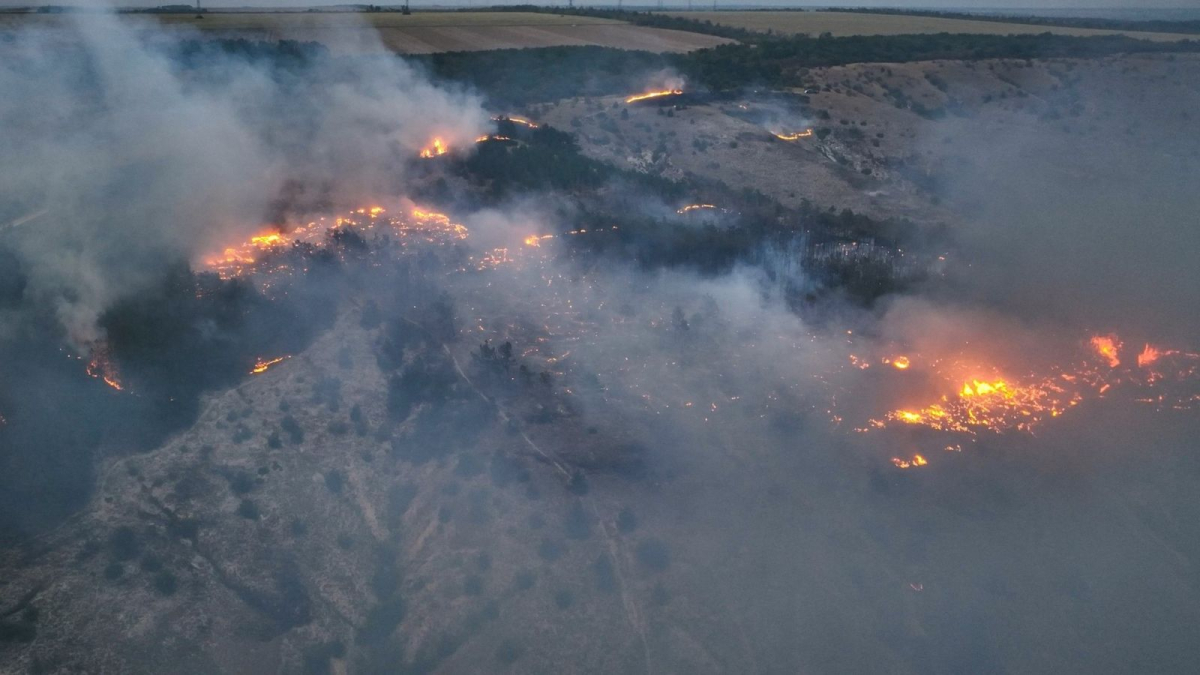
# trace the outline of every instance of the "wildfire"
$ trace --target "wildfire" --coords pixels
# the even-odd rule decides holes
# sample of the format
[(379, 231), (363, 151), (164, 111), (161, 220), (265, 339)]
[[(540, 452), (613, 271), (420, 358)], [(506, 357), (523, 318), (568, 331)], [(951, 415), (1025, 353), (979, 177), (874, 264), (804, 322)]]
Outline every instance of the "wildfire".
[(260, 248), (268, 248), (276, 246), (280, 246), (286, 243), (286, 239), (278, 231), (266, 234), (251, 237), (251, 244)]
[(804, 138), (812, 137), (814, 133), (812, 129), (807, 129), (803, 131), (791, 133), (773, 133), (774, 136), (785, 141), (795, 141)]
[(505, 120), (533, 129), (539, 128), (540, 125), (522, 117), (510, 116), (505, 117), (503, 116), (493, 116), (491, 121), (505, 121)]
[(906, 356), (897, 356), (891, 360), (891, 365), (898, 370), (906, 370), (911, 366), (910, 359)]
[(431, 158), (446, 154), (448, 149), (441, 137), (436, 137), (432, 140), (431, 145), (421, 150), (420, 155), (421, 158)]
[(625, 103), (634, 103), (639, 101), (668, 96), (675, 96), (683, 94), (683, 91), (679, 89), (666, 89), (668, 90), (657, 91), (631, 96), (626, 99)]
[[(1187, 409), (1200, 402), (1200, 396), (1193, 391), (1200, 371), (1200, 354), (1158, 348), (1147, 344), (1137, 358), (1138, 370), (1120, 369), (1122, 342), (1114, 335), (1097, 335), (1087, 341), (1093, 357), (1055, 369), (1053, 375), (1032, 375), (1019, 379), (1003, 377), (992, 368), (957, 364), (950, 367), (949, 383), (957, 382), (953, 391), (922, 407), (892, 410), (881, 419), (871, 421), (870, 428), (883, 428), (892, 423), (925, 427), (938, 431), (975, 435), (983, 430), (1001, 433), (1010, 430), (1029, 432), (1046, 420), (1060, 416), (1088, 399), (1106, 397), (1117, 387), (1165, 387), (1153, 396), (1139, 396), (1132, 400), (1154, 404), (1162, 408)], [(904, 370), (910, 364), (906, 356), (892, 359), (893, 366)], [(971, 376), (955, 378), (953, 373), (994, 372), (990, 377)], [(1098, 368), (1094, 356), (1101, 360)]]
[(539, 236), (535, 235), (525, 237), (524, 245), (531, 247), (540, 247), (543, 240), (549, 239), (554, 237), (554, 235), (543, 235)]
[[(974, 434), (981, 430), (1002, 431), (1012, 428), (1022, 431), (1031, 431), (1036, 424), (1049, 417), (1056, 417), (1082, 401), (1082, 395), (1074, 389), (1054, 380), (1017, 384), (1001, 379), (986, 380), (970, 379), (962, 384), (955, 395), (943, 395), (940, 401), (915, 410), (896, 410), (886, 414), (885, 421), (924, 426), (940, 431)], [(884, 422), (875, 421), (876, 426), (884, 426)]]
[(112, 388), (118, 391), (124, 391), (124, 387), (119, 378), (119, 374), (111, 359), (110, 349), (106, 344), (100, 343), (93, 346), (91, 352), (91, 358), (86, 368), (86, 373), (93, 378), (100, 379)]
[(1148, 344), (1146, 344), (1143, 350), (1137, 357), (1137, 363), (1139, 367), (1145, 368), (1150, 366), (1157, 362), (1163, 355), (1160, 350)]
[(275, 272), (289, 273), (295, 260), (288, 255), (293, 251), (303, 254), (308, 250), (327, 246), (330, 232), (342, 229), (352, 230), (366, 237), (376, 233), (397, 235), (402, 246), (413, 237), (432, 243), (442, 243), (467, 237), (467, 229), (463, 225), (451, 222), (446, 214), (419, 208), (412, 208), (407, 215), (388, 215), (386, 209), (379, 205), (351, 210), (340, 216), (322, 217), (291, 229), (287, 232), (265, 231), (251, 237), (240, 245), (228, 247), (220, 254), (203, 259), (202, 264), (225, 280), (253, 273), (262, 274)]
[(283, 356), (271, 359), (264, 359), (260, 357), (256, 362), (249, 374), (260, 374), (267, 371), (270, 367), (290, 358), (290, 355)]
[(1098, 336), (1091, 337), (1090, 343), (1095, 352), (1104, 358), (1110, 367), (1115, 368), (1120, 365), (1119, 352), (1124, 345), (1113, 335)]
[(681, 215), (698, 210), (713, 210), (718, 208), (714, 205), (710, 204), (692, 204), (679, 208), (676, 212)]
[(892, 464), (901, 469), (905, 469), (923, 466), (929, 464), (925, 457), (919, 454), (914, 454), (911, 459), (906, 460), (898, 457), (893, 457), (891, 460)]

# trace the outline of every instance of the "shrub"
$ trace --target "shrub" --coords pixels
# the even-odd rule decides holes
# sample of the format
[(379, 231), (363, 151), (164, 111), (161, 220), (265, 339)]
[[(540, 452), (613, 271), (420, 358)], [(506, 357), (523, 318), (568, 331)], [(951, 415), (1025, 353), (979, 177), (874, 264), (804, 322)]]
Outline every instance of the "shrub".
[(168, 570), (160, 570), (154, 577), (153, 586), (157, 592), (164, 596), (168, 596), (172, 595), (176, 592), (178, 584), (176, 576)]
[(670, 556), (669, 549), (665, 543), (657, 539), (648, 539), (638, 544), (635, 551), (639, 563), (652, 572), (661, 572), (666, 570), (670, 563)]
[(134, 558), (138, 555), (140, 548), (140, 544), (136, 533), (130, 526), (122, 526), (115, 529), (109, 538), (109, 548), (113, 558), (119, 561), (130, 560)]
[(243, 499), (240, 503), (236, 511), (238, 515), (249, 520), (258, 520), (260, 513), (257, 506), (251, 499)]

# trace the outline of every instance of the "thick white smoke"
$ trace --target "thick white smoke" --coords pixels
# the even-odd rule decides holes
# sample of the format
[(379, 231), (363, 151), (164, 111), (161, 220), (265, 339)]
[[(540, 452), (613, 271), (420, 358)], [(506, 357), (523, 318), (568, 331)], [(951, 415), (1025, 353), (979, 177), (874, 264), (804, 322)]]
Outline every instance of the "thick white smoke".
[(376, 200), (400, 192), (405, 164), (436, 134), (451, 144), (467, 143), (490, 126), (478, 96), (440, 88), (397, 57), (340, 59), (322, 54), (310, 58), (300, 71), (206, 49), (203, 69), (188, 68), (173, 53), (192, 35), (109, 14), (91, 13), (75, 16), (54, 28), (23, 28), (0, 43), (0, 191), (5, 214), (45, 213), (8, 229), (29, 271), (29, 290), (40, 303), (53, 303), (72, 340), (83, 342), (97, 338), (96, 318), (114, 299), (148, 282), (157, 265), (175, 259), (192, 259), (278, 215), (281, 198), (335, 204), (370, 196)]

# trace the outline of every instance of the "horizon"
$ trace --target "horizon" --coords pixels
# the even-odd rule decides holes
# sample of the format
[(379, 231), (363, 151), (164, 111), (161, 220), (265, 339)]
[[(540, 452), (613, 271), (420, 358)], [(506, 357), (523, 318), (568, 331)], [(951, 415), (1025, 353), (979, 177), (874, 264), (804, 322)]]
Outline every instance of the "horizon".
[[(815, 4), (783, 2), (740, 2), (735, 0), (712, 3), (712, 7), (718, 9), (810, 10), (835, 9), (880, 9), (1010, 13), (1016, 12), (1035, 14), (1070, 12), (1106, 12), (1139, 13), (1194, 11), (1200, 14), (1200, 0), (1185, 0), (1148, 7), (1123, 0), (1108, 2), (1085, 0), (1047, 6), (1026, 6), (1024, 0), (1010, 5), (994, 0), (973, 1), (969, 0), (928, 0), (917, 3), (887, 0), (869, 0), (865, 2), (838, 2)], [(107, 6), (122, 9), (142, 9), (195, 3), (128, 0), (116, 2), (85, 0), (81, 2), (58, 2), (51, 0), (0, 0), (0, 8), (15, 9), (51, 6), (100, 9)], [(289, 0), (264, 1), (249, 3), (227, 4), (203, 4), (206, 10), (243, 10), (258, 9), (275, 11), (364, 6), (377, 3), (321, 2), (297, 4)], [(568, 4), (561, 2), (530, 2), (526, 0), (513, 0), (506, 2), (464, 0), (460, 2), (411, 3), (414, 9), (426, 11), (475, 7), (482, 11), (492, 8), (531, 5), (542, 7), (562, 7)], [(612, 1), (580, 2), (579, 7), (623, 7), (627, 9), (655, 9), (659, 3), (627, 3)], [(696, 3), (685, 0), (664, 3), (663, 7), (673, 10), (710, 11), (707, 2)], [(378, 4), (383, 7), (399, 7), (406, 3), (398, 2), (393, 4)]]

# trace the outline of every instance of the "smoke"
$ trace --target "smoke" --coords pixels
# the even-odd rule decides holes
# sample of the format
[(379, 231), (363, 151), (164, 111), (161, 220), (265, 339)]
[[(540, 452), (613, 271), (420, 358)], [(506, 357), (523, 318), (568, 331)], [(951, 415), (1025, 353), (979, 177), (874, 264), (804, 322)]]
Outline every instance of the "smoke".
[(52, 306), (75, 344), (98, 339), (97, 318), (118, 297), (146, 287), (174, 259), (192, 260), (301, 208), (326, 207), (397, 193), (404, 184), (407, 162), (436, 135), (452, 145), (466, 144), (491, 126), (477, 96), (440, 88), (398, 58), (337, 59), (315, 45), (299, 45), (275, 58), (210, 49), (187, 33), (154, 31), (149, 24), (105, 14), (74, 15), (62, 29), (21, 29), (4, 40), (0, 78), (0, 190), (10, 201), (5, 212), (42, 214), (11, 229), (12, 241), (28, 272), (28, 293), (39, 306)]
[[(1194, 134), (1177, 133), (1187, 120), (1189, 101), (1171, 99), (1156, 106), (1130, 95), (1113, 95), (1100, 80), (1084, 80), (1054, 92), (1039, 92), (1032, 111), (1013, 115), (1043, 115), (1042, 123), (1029, 124), (1020, 119), (982, 123), (977, 118), (939, 122), (936, 137), (920, 139), (924, 148), (948, 147), (939, 194), (965, 216), (956, 233), (960, 248), (949, 269), (956, 302), (976, 303), (1027, 321), (1091, 330), (1131, 331), (1174, 341), (1191, 341), (1200, 329), (1196, 313), (1184, 310), (1200, 295), (1200, 274), (1196, 273), (1195, 252), (1200, 249), (1200, 233), (1188, 224), (1200, 206), (1200, 196), (1190, 186), (1197, 171), (1200, 147)], [(1194, 70), (1174, 74), (1176, 83), (1195, 80)]]
[[(1092, 330), (1141, 331), (1194, 348), (1193, 196), (1179, 157), (1158, 161), (1167, 139), (1123, 142), (1102, 161), (1060, 162), (1072, 143), (1016, 124), (1009, 135), (979, 133), (982, 116), (938, 123), (954, 151), (938, 195), (965, 215), (946, 260), (916, 285), (893, 285), (863, 301), (845, 290), (887, 244), (857, 247), (780, 208), (741, 213), (727, 190), (729, 213), (703, 219), (674, 213), (677, 196), (625, 175), (605, 181), (559, 137), (535, 148), (532, 131), (472, 169), (471, 161), (415, 159), (434, 137), (466, 149), (490, 124), (477, 96), (439, 87), (395, 58), (336, 58), (302, 45), (272, 57), (147, 34), (111, 17), (80, 17), (68, 34), (22, 33), (3, 46), (15, 55), (1, 64), (0, 184), (18, 223), (2, 231), (19, 279), (6, 279), (7, 254), (0, 249), (0, 303), (49, 308), (78, 343), (107, 336), (126, 352), (137, 394), (114, 394), (37, 341), (0, 353), (15, 366), (0, 390), (6, 448), (0, 455), (0, 524), (26, 517), (43, 491), (87, 495), (91, 469), (64, 481), (65, 467), (91, 467), (89, 422), (111, 446), (161, 449), (106, 473), (104, 527), (165, 508), (185, 536), (145, 534), (140, 574), (168, 564), (189, 587), (148, 607), (214, 606), (212, 623), (163, 622), (184, 645), (198, 636), (240, 656), (244, 612), (274, 615), (283, 671), (343, 657), (358, 671), (373, 657), (384, 669), (475, 670), (488, 657), (556, 671), (589, 670), (580, 654), (598, 653), (595, 670), (681, 669), (691, 672), (995, 672), (1047, 670), (1067, 624), (1112, 651), (1080, 649), (1060, 658), (1089, 673), (1122, 659), (1135, 671), (1146, 644), (1166, 671), (1193, 661), (1194, 643), (1170, 632), (1194, 622), (1195, 517), (1163, 517), (1192, 493), (1194, 419), (1097, 395), (1036, 429), (944, 433), (922, 425), (872, 425), (896, 407), (947, 406), (964, 382), (948, 369), (960, 356), (986, 366), (963, 377), (1066, 375)], [(193, 260), (272, 225), (377, 204), (404, 214), (423, 202), (409, 189), (444, 179), (437, 204), (471, 233), (442, 246), (359, 240), (350, 227), (318, 252), (299, 247), (274, 253), (299, 275), (279, 274), (269, 302), (240, 282), (203, 284), (170, 263)], [(127, 443), (118, 430), (173, 413), (187, 438)], [(849, 249), (846, 280), (823, 277), (805, 232)], [(105, 562), (121, 571), (133, 555), (109, 551), (75, 561), (89, 587), (131, 589), (98, 579)], [(245, 356), (291, 357), (243, 387)], [(491, 619), (545, 615), (549, 609), (567, 640), (544, 640), (537, 621)], [(201, 554), (249, 609), (210, 588)], [(58, 630), (23, 653), (55, 649), (72, 631)], [(41, 530), (81, 504), (69, 500), (28, 530)], [(299, 559), (282, 584), (268, 558)], [(495, 200), (472, 170), (511, 188)], [(200, 420), (197, 390), (221, 388)], [(93, 421), (55, 416), (65, 400)], [(543, 161), (574, 175), (545, 177)], [(27, 353), (62, 370), (39, 372)], [(913, 244), (908, 260), (933, 256)], [(313, 334), (336, 325), (314, 348)]]

